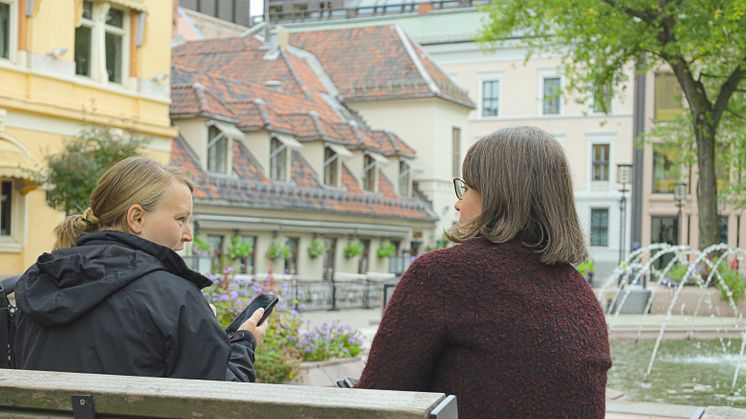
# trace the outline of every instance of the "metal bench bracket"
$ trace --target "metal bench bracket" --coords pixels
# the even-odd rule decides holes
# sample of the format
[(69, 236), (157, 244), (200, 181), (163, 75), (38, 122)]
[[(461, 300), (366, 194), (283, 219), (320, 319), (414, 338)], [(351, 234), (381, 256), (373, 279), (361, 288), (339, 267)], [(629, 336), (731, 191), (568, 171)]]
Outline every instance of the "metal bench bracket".
[(73, 417), (76, 419), (94, 419), (96, 418), (93, 401), (93, 397), (90, 395), (71, 395), (72, 408), (73, 412)]

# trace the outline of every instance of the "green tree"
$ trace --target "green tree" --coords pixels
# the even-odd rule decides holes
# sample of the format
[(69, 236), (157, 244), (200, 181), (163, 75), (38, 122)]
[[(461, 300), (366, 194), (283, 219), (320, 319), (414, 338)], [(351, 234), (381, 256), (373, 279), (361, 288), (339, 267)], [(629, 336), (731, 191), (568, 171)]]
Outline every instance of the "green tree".
[(45, 156), (46, 170), (38, 174), (42, 182), (51, 186), (47, 194), (47, 202), (50, 206), (67, 214), (83, 211), (86, 207), (92, 191), (99, 179), (107, 169), (117, 162), (125, 158), (137, 155), (137, 149), (147, 143), (146, 139), (135, 134), (105, 127), (86, 127), (80, 131), (78, 135), (66, 142), (61, 152)]
[(675, 76), (688, 103), (688, 113), (694, 140), (699, 179), (697, 186), (700, 237), (698, 246), (703, 247), (718, 242), (716, 166), (715, 151), (726, 114), (742, 121), (745, 114), (739, 113), (745, 100), (743, 84), (746, 71), (746, 0), (493, 0), (488, 7), (489, 18), (480, 38), (483, 43), (494, 44), (520, 35), (517, 41), (532, 51), (552, 50), (563, 55), (570, 90), (578, 92), (592, 92), (594, 97), (599, 97), (614, 86), (625, 86), (628, 82), (625, 71), (632, 62), (638, 63), (638, 71), (645, 71), (662, 64), (667, 64)]

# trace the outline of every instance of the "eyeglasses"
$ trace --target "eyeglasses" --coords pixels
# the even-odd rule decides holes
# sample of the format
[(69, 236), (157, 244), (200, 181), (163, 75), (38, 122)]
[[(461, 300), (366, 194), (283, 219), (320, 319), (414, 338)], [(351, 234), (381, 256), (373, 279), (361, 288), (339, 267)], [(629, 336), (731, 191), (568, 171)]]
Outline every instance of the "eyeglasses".
[(459, 178), (454, 178), (453, 181), (454, 189), (457, 199), (460, 200), (462, 199), (467, 189), (467, 187), (463, 179)]

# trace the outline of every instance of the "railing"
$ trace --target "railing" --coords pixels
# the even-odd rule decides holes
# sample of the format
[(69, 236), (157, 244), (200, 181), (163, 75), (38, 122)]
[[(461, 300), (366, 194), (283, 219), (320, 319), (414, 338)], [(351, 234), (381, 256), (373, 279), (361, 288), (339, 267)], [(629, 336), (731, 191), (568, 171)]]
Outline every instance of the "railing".
[(294, 279), (287, 282), (288, 288), (288, 296), (292, 296), (297, 302), (297, 310), (302, 311), (313, 311), (347, 309), (365, 309), (382, 307), (384, 286), (387, 283), (396, 281), (385, 282), (364, 280), (352, 281), (333, 281)]

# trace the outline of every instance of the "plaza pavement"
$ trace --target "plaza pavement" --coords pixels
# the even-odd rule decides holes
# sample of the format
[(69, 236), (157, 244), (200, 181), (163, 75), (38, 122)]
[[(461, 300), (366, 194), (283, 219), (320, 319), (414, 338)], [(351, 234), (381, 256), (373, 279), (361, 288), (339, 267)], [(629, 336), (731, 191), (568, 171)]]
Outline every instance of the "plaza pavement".
[[(741, 336), (743, 329), (742, 320), (731, 318), (676, 316), (666, 319), (665, 315), (621, 315), (607, 317), (612, 338), (655, 338), (659, 333), (661, 325), (666, 322), (666, 338), (712, 338), (720, 336)], [(607, 419), (699, 418), (706, 419), (746, 419), (746, 409), (739, 409), (716, 406), (694, 406), (636, 402), (625, 399), (623, 392), (607, 388)], [(325, 323), (339, 322), (360, 330), (367, 348), (369, 348), (381, 317), (381, 309), (352, 309), (350, 310), (310, 312), (304, 314), (304, 323), (302, 328), (306, 330)]]

